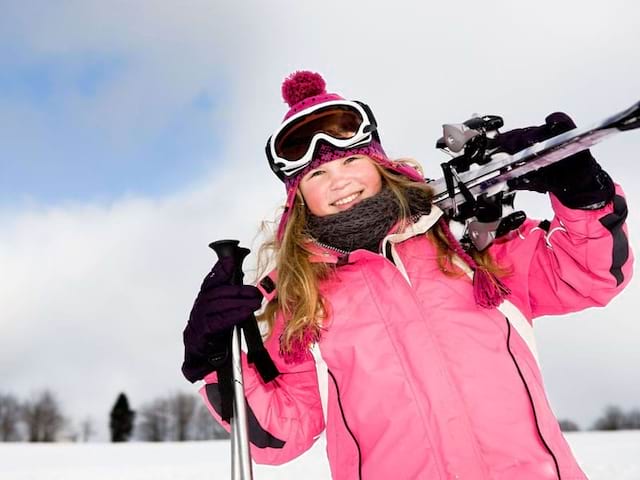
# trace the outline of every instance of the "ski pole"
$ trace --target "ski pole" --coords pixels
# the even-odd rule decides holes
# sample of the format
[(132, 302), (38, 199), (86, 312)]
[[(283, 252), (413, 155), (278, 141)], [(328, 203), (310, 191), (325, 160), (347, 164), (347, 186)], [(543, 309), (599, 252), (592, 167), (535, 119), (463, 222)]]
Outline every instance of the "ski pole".
[[(231, 356), (234, 386), (233, 415), (230, 420), (231, 430), (231, 480), (253, 480), (248, 434), (248, 425), (242, 373), (240, 328), (236, 325), (233, 329)], [(241, 285), (243, 281), (242, 261), (250, 252), (248, 248), (239, 247), (239, 240), (219, 240), (208, 245), (215, 251), (219, 259), (232, 256), (235, 260), (236, 268), (231, 277), (231, 285)]]

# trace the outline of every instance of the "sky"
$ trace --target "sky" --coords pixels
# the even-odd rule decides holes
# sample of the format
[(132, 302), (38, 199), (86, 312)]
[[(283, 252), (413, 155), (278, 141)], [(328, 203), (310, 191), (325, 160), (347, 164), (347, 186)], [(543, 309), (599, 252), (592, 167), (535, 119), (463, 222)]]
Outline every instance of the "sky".
[[(181, 375), (181, 334), (201, 279), (216, 259), (207, 243), (222, 238), (237, 238), (256, 251), (260, 221), (273, 219), (284, 200), (284, 187), (268, 169), (263, 145), (288, 110), (280, 97), (281, 80), (295, 69), (321, 71), (329, 90), (368, 103), (376, 114), (385, 151), (392, 157), (412, 156), (422, 162), (429, 176), (440, 177), (438, 165), (447, 158), (433, 148), (444, 123), (458, 123), (474, 113), (503, 115), (507, 129), (539, 124), (550, 111), (567, 111), (580, 127), (589, 125), (640, 100), (639, 79), (640, 6), (632, 1), (590, 2), (454, 2), (327, 2), (259, 1), (234, 2), (143, 0), (133, 2), (0, 0), (0, 287), (0, 390), (25, 397), (47, 386), (58, 394), (69, 416), (77, 420), (90, 417), (103, 426), (119, 392), (126, 392), (133, 407), (170, 391), (195, 389)], [(588, 427), (609, 403), (628, 408), (640, 406), (638, 323), (640, 281), (636, 278), (609, 306), (559, 318), (542, 318), (535, 324), (547, 394), (558, 416)], [(628, 193), (630, 235), (636, 251), (640, 234), (638, 150), (640, 134), (632, 131), (593, 148), (594, 155)], [(547, 197), (525, 192), (517, 196), (516, 205), (538, 219), (552, 215)]]

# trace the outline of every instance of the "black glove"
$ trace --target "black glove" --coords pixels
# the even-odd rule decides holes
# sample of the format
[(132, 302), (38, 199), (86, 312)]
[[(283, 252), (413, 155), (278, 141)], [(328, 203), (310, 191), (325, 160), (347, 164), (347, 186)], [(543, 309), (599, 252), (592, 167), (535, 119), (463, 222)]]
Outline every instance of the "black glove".
[[(548, 166), (529, 173), (521, 177), (513, 179), (508, 182), (509, 187), (515, 190), (528, 190), (542, 193), (551, 192), (567, 207), (575, 209), (591, 209), (603, 206), (614, 198), (615, 190), (613, 181), (594, 159), (589, 150), (584, 150)], [(512, 130), (498, 135), (494, 140), (500, 151), (513, 154), (538, 142), (558, 135), (575, 128), (575, 124), (569, 116), (561, 112), (556, 112), (546, 117), (544, 125)]]
[(229, 360), (232, 328), (247, 319), (250, 315), (259, 309), (263, 298), (261, 293), (255, 286), (247, 285), (230, 286), (231, 277), (236, 266), (233, 257), (225, 257), (218, 261), (203, 282), (190, 314), (188, 322), (183, 334), (185, 354), (182, 372), (189, 381), (194, 382), (203, 378), (209, 373), (217, 369)]

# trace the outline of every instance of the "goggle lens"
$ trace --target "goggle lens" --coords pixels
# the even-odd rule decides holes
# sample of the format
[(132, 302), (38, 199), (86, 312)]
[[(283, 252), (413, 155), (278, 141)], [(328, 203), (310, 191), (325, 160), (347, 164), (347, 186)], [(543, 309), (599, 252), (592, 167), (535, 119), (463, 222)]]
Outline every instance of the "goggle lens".
[(280, 157), (289, 161), (296, 161), (302, 158), (308, 150), (314, 136), (320, 133), (324, 133), (336, 139), (350, 139), (357, 134), (363, 121), (361, 114), (357, 110), (344, 106), (330, 106), (325, 109), (321, 109), (304, 116), (293, 122), (280, 132), (275, 140), (274, 146), (276, 154)]

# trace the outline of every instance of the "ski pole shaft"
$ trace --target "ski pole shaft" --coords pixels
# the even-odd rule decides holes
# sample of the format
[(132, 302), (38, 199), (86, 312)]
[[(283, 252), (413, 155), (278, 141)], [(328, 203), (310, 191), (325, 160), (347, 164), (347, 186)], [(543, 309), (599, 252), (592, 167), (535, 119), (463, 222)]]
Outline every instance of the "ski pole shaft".
[(252, 480), (252, 469), (249, 446), (247, 417), (243, 383), (242, 376), (242, 369), (240, 349), (240, 328), (234, 327), (232, 342), (232, 356), (234, 388), (234, 416), (231, 420), (233, 433), (232, 442), (232, 480)]
[[(234, 388), (233, 413), (231, 420), (231, 480), (253, 480), (248, 434), (248, 423), (242, 373), (240, 328), (236, 326), (233, 330), (231, 351)], [(231, 283), (235, 285), (241, 285), (243, 280), (242, 263), (245, 257), (250, 253), (249, 249), (239, 247), (238, 240), (219, 240), (209, 245), (216, 253), (220, 259), (226, 257), (235, 257), (236, 270), (232, 274)]]

